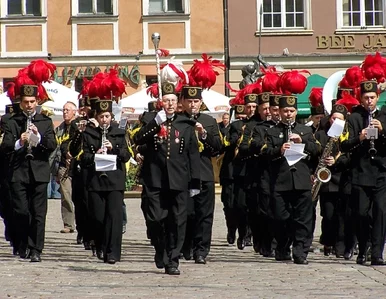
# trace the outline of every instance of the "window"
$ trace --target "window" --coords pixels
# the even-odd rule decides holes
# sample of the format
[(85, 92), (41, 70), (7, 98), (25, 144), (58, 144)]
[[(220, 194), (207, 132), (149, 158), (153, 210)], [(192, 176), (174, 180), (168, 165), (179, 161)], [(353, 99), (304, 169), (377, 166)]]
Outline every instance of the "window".
[(183, 13), (184, 11), (183, 6), (183, 0), (148, 0), (149, 2), (149, 14), (158, 13), (165, 13), (172, 12)]
[(270, 28), (305, 28), (305, 19), (304, 15), (305, 13), (304, 0), (263, 0), (263, 11), (262, 28), (265, 29)]
[(81, 14), (113, 14), (113, 7), (112, 0), (78, 0), (78, 13)]
[(7, 15), (12, 16), (26, 16), (24, 15), (33, 16), (41, 16), (41, 0), (7, 0)]
[(385, 0), (342, 0), (342, 27), (379, 27), (384, 26), (384, 14)]

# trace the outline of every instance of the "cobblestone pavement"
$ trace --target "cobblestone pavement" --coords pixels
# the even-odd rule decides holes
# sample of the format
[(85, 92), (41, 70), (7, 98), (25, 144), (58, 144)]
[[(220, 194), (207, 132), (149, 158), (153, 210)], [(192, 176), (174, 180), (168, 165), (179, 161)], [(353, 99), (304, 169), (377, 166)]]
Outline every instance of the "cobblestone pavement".
[[(75, 244), (76, 234), (61, 234), (60, 200), (49, 200), (49, 210), (47, 220), (46, 244), (41, 263), (34, 263), (12, 256), (11, 249), (1, 235), (0, 240), (0, 298), (156, 298), (306, 298), (386, 298), (386, 267), (359, 266), (353, 261), (346, 261), (332, 257), (326, 257), (320, 252), (309, 254), (309, 266), (297, 265), (290, 262), (275, 262), (273, 258), (264, 258), (254, 253), (252, 248), (248, 247), (241, 251), (234, 246), (229, 246), (226, 242), (226, 231), (221, 201), (217, 200), (216, 207), (212, 249), (206, 265), (197, 265), (190, 261), (181, 261), (181, 276), (170, 276), (157, 269), (153, 262), (153, 250), (146, 238), (145, 228), (140, 207), (140, 199), (126, 199), (129, 221), (123, 243), (122, 261), (114, 265), (105, 264), (94, 257), (80, 245)], [(315, 237), (316, 241), (320, 233), (319, 220)]]

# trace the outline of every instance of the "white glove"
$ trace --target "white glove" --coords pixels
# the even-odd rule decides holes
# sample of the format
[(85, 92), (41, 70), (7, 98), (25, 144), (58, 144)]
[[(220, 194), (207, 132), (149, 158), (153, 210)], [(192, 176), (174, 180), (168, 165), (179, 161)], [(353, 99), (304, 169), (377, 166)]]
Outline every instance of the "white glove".
[(194, 196), (199, 194), (200, 192), (200, 190), (198, 189), (191, 189), (189, 190), (190, 196), (190, 197), (194, 197)]
[(158, 112), (155, 118), (155, 120), (157, 124), (157, 125), (161, 125), (163, 123), (167, 120), (166, 112), (162, 109), (162, 110)]

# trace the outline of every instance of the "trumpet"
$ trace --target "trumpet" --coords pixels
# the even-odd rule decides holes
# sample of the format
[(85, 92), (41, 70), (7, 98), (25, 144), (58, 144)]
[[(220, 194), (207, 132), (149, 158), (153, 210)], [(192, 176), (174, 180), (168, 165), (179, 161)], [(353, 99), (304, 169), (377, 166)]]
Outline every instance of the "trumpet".
[[(34, 155), (32, 153), (32, 149), (33, 143), (32, 145), (31, 141), (29, 137), (27, 148), (27, 153), (25, 157), (25, 158), (30, 160), (34, 159)], [(30, 128), (32, 124), (32, 111), (28, 110), (30, 111), (27, 111), (27, 118), (26, 133), (27, 131), (30, 135), (31, 134), (31, 130)]]
[[(102, 151), (102, 154), (105, 155), (107, 154), (107, 149), (105, 144), (107, 140), (107, 126), (105, 123), (102, 128), (102, 143), (101, 147)], [(107, 176), (106, 172), (102, 172), (99, 177), (107, 177)]]
[(371, 110), (370, 112), (370, 108), (368, 111), (369, 114), (368, 119), (369, 124), (368, 127), (366, 131), (366, 138), (369, 139), (370, 147), (368, 151), (369, 155), (370, 155), (371, 159), (375, 159), (374, 158), (377, 153), (377, 151), (375, 148), (375, 140), (378, 139), (378, 129), (373, 126), (372, 121), (373, 120)]

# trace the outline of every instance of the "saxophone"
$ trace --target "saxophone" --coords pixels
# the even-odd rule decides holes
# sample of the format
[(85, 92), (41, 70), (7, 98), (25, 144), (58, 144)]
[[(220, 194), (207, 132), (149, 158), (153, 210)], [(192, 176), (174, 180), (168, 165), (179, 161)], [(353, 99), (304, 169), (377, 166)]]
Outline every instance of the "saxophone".
[(331, 179), (331, 172), (327, 167), (325, 161), (325, 159), (331, 155), (334, 143), (339, 139), (335, 137), (330, 137), (328, 141), (320, 159), (317, 167), (314, 174), (314, 180), (313, 185), (311, 191), (312, 197), (312, 201), (316, 201), (321, 185), (330, 181)]

